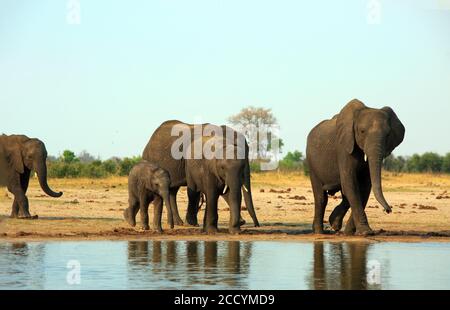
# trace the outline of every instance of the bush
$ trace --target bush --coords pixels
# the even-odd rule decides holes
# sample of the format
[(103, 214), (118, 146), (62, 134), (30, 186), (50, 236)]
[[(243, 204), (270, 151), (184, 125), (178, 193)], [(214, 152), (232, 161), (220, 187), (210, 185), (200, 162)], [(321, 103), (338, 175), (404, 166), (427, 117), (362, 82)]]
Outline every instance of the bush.
[(143, 159), (139, 156), (134, 156), (136, 157), (128, 158), (127, 157), (122, 160), (119, 165), (119, 175), (124, 176), (128, 175), (133, 166), (142, 160)]
[(415, 154), (410, 157), (401, 157), (403, 156), (396, 157), (392, 155), (385, 159), (384, 164), (384, 169), (388, 171), (395, 172), (430, 173), (450, 173), (450, 153), (446, 154), (445, 156), (441, 156), (436, 153), (428, 152), (421, 155)]
[(304, 170), (304, 160), (303, 155), (302, 153), (298, 151), (293, 151), (295, 152), (288, 152), (286, 156), (280, 161), (279, 162), (279, 170), (282, 171), (299, 171)]
[[(128, 175), (132, 167), (141, 160), (141, 157), (136, 157), (120, 159), (116, 158), (109, 159), (105, 161), (97, 160), (85, 160), (81, 161), (75, 156), (73, 151), (65, 150), (62, 155), (57, 159), (48, 160), (47, 163), (49, 177), (58, 178), (75, 178), (79, 177), (94, 178), (101, 178), (114, 175)], [(87, 152), (84, 156), (87, 158)]]
[(261, 167), (260, 162), (256, 161), (252, 161), (249, 163), (250, 169), (250, 171), (253, 172), (261, 172)]

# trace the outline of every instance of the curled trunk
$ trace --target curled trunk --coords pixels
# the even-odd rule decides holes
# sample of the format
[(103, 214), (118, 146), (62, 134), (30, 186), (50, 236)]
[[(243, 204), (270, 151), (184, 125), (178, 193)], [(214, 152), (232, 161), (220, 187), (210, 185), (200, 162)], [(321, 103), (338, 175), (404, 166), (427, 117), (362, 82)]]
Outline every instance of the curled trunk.
[(47, 182), (47, 169), (46, 164), (44, 160), (38, 162), (35, 166), (36, 172), (38, 177), (39, 183), (43, 191), (48, 195), (55, 198), (60, 197), (61, 197), (63, 193), (61, 192), (55, 192), (51, 189), (50, 188)]

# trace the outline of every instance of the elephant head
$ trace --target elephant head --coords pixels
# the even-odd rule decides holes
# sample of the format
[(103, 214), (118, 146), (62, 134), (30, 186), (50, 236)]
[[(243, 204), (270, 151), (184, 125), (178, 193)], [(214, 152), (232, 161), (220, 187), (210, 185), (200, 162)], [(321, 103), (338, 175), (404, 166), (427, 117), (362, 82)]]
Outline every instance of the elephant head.
[(357, 157), (361, 160), (368, 161), (373, 192), (377, 200), (383, 207), (387, 213), (391, 213), (391, 209), (383, 195), (381, 180), (381, 170), (383, 160), (403, 141), (405, 133), (405, 128), (395, 113), (391, 108), (387, 107), (380, 109), (367, 108), (363, 103), (358, 100), (354, 99), (346, 105), (338, 115), (336, 120), (338, 147), (343, 148), (344, 151)]
[(16, 172), (21, 174), (25, 172), (25, 168), (36, 171), (41, 188), (46, 194), (52, 197), (58, 197), (62, 196), (63, 192), (54, 192), (49, 186), (47, 182), (47, 165), (46, 167), (47, 152), (44, 143), (37, 139), (31, 139), (28, 138), (22, 139), (13, 143), (8, 143), (5, 147), (5, 152), (10, 165), (13, 167)]
[[(246, 150), (245, 145), (241, 145), (232, 137), (221, 138), (215, 137), (213, 138), (206, 138), (206, 140), (214, 145), (214, 155), (211, 160), (207, 160), (208, 170), (217, 178), (218, 189), (223, 188), (221, 193), (229, 205), (231, 214), (230, 223), (234, 226), (238, 225), (240, 218), (240, 214), (242, 199), (242, 190), (249, 192), (248, 191), (249, 185), (245, 185), (246, 159), (245, 152)], [(240, 227), (232, 227), (238, 229)]]

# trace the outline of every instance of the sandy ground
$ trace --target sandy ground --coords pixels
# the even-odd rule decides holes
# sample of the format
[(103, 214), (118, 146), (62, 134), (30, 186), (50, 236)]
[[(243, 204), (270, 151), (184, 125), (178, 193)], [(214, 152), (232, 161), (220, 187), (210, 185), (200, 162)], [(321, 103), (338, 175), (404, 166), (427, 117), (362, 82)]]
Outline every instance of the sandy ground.
[[(308, 241), (319, 240), (340, 241), (344, 240), (403, 241), (450, 241), (450, 176), (438, 175), (401, 175), (385, 174), (383, 180), (385, 195), (395, 211), (387, 216), (372, 196), (366, 209), (371, 227), (378, 233), (374, 236), (366, 237), (353, 236), (351, 237), (340, 234), (313, 235), (311, 231), (312, 218), (314, 213), (313, 198), (308, 178), (298, 174), (282, 174), (273, 172), (252, 175), (254, 203), (261, 227), (255, 229), (246, 210), (242, 211), (243, 217), (248, 221), (240, 235), (229, 235), (226, 228), (229, 217), (229, 208), (220, 198), (219, 211), (219, 221), (220, 233), (213, 235), (204, 234), (199, 227), (177, 227), (171, 231), (165, 224), (165, 233), (159, 234), (149, 231), (145, 232), (130, 227), (123, 221), (122, 212), (127, 206), (127, 178), (114, 178), (94, 180), (86, 179), (52, 179), (48, 181), (54, 190), (64, 190), (63, 197), (56, 199), (46, 196), (38, 186), (37, 180), (32, 179), (28, 193), (31, 213), (40, 215), (38, 220), (25, 220), (9, 219), (13, 195), (0, 187), (0, 240), (47, 240), (62, 239), (66, 240), (127, 239), (190, 240), (259, 240)], [(181, 214), (183, 218), (186, 211), (187, 197), (184, 188), (177, 196)], [(329, 199), (325, 220), (340, 200), (338, 195)], [(199, 221), (203, 220), (203, 210), (199, 215)], [(162, 221), (166, 222), (165, 213)]]

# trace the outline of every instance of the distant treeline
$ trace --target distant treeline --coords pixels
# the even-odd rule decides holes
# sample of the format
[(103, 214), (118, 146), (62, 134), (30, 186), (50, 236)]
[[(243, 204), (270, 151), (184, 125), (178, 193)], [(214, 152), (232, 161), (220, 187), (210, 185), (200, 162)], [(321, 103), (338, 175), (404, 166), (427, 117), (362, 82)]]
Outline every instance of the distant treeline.
[(391, 155), (385, 159), (384, 164), (384, 169), (388, 171), (395, 172), (423, 173), (450, 173), (450, 153), (448, 153), (444, 156), (432, 152), (428, 152), (421, 155), (415, 154), (412, 156), (397, 156)]
[[(110, 176), (127, 176), (133, 166), (141, 160), (140, 156), (122, 158), (114, 157), (103, 161), (93, 156), (86, 152), (82, 152), (77, 156), (71, 150), (66, 150), (59, 158), (49, 156), (48, 161), (48, 173), (50, 177), (57, 178), (76, 178), (80, 177), (93, 178), (102, 178)], [(421, 155), (415, 154), (412, 156), (397, 156), (391, 155), (385, 159), (383, 166), (386, 171), (394, 172), (417, 173), (450, 173), (450, 152), (444, 156), (435, 153), (429, 152)], [(285, 172), (303, 172), (306, 176), (310, 173), (302, 152), (296, 151), (286, 153), (283, 159), (278, 162), (278, 171)], [(252, 172), (261, 172), (261, 162), (255, 161), (251, 161), (250, 165)]]
[[(432, 152), (428, 152), (421, 155), (419, 154), (415, 154), (411, 156), (399, 156), (391, 155), (384, 160), (383, 166), (384, 170), (392, 172), (417, 173), (450, 173), (450, 153), (448, 153), (444, 156)], [(297, 150), (293, 152), (288, 152), (286, 156), (279, 162), (278, 171), (303, 171), (305, 175), (309, 175), (309, 170), (303, 154)], [(251, 165), (251, 170), (256, 172), (261, 171), (260, 163), (254, 161)]]
[(137, 156), (129, 158), (120, 158), (114, 157), (104, 161), (95, 158), (86, 152), (82, 152), (78, 157), (71, 150), (66, 150), (59, 158), (51, 157), (48, 158), (48, 173), (49, 177), (58, 178), (77, 178), (81, 177), (92, 178), (102, 178), (110, 176), (124, 176), (128, 175), (132, 167), (142, 159)]

